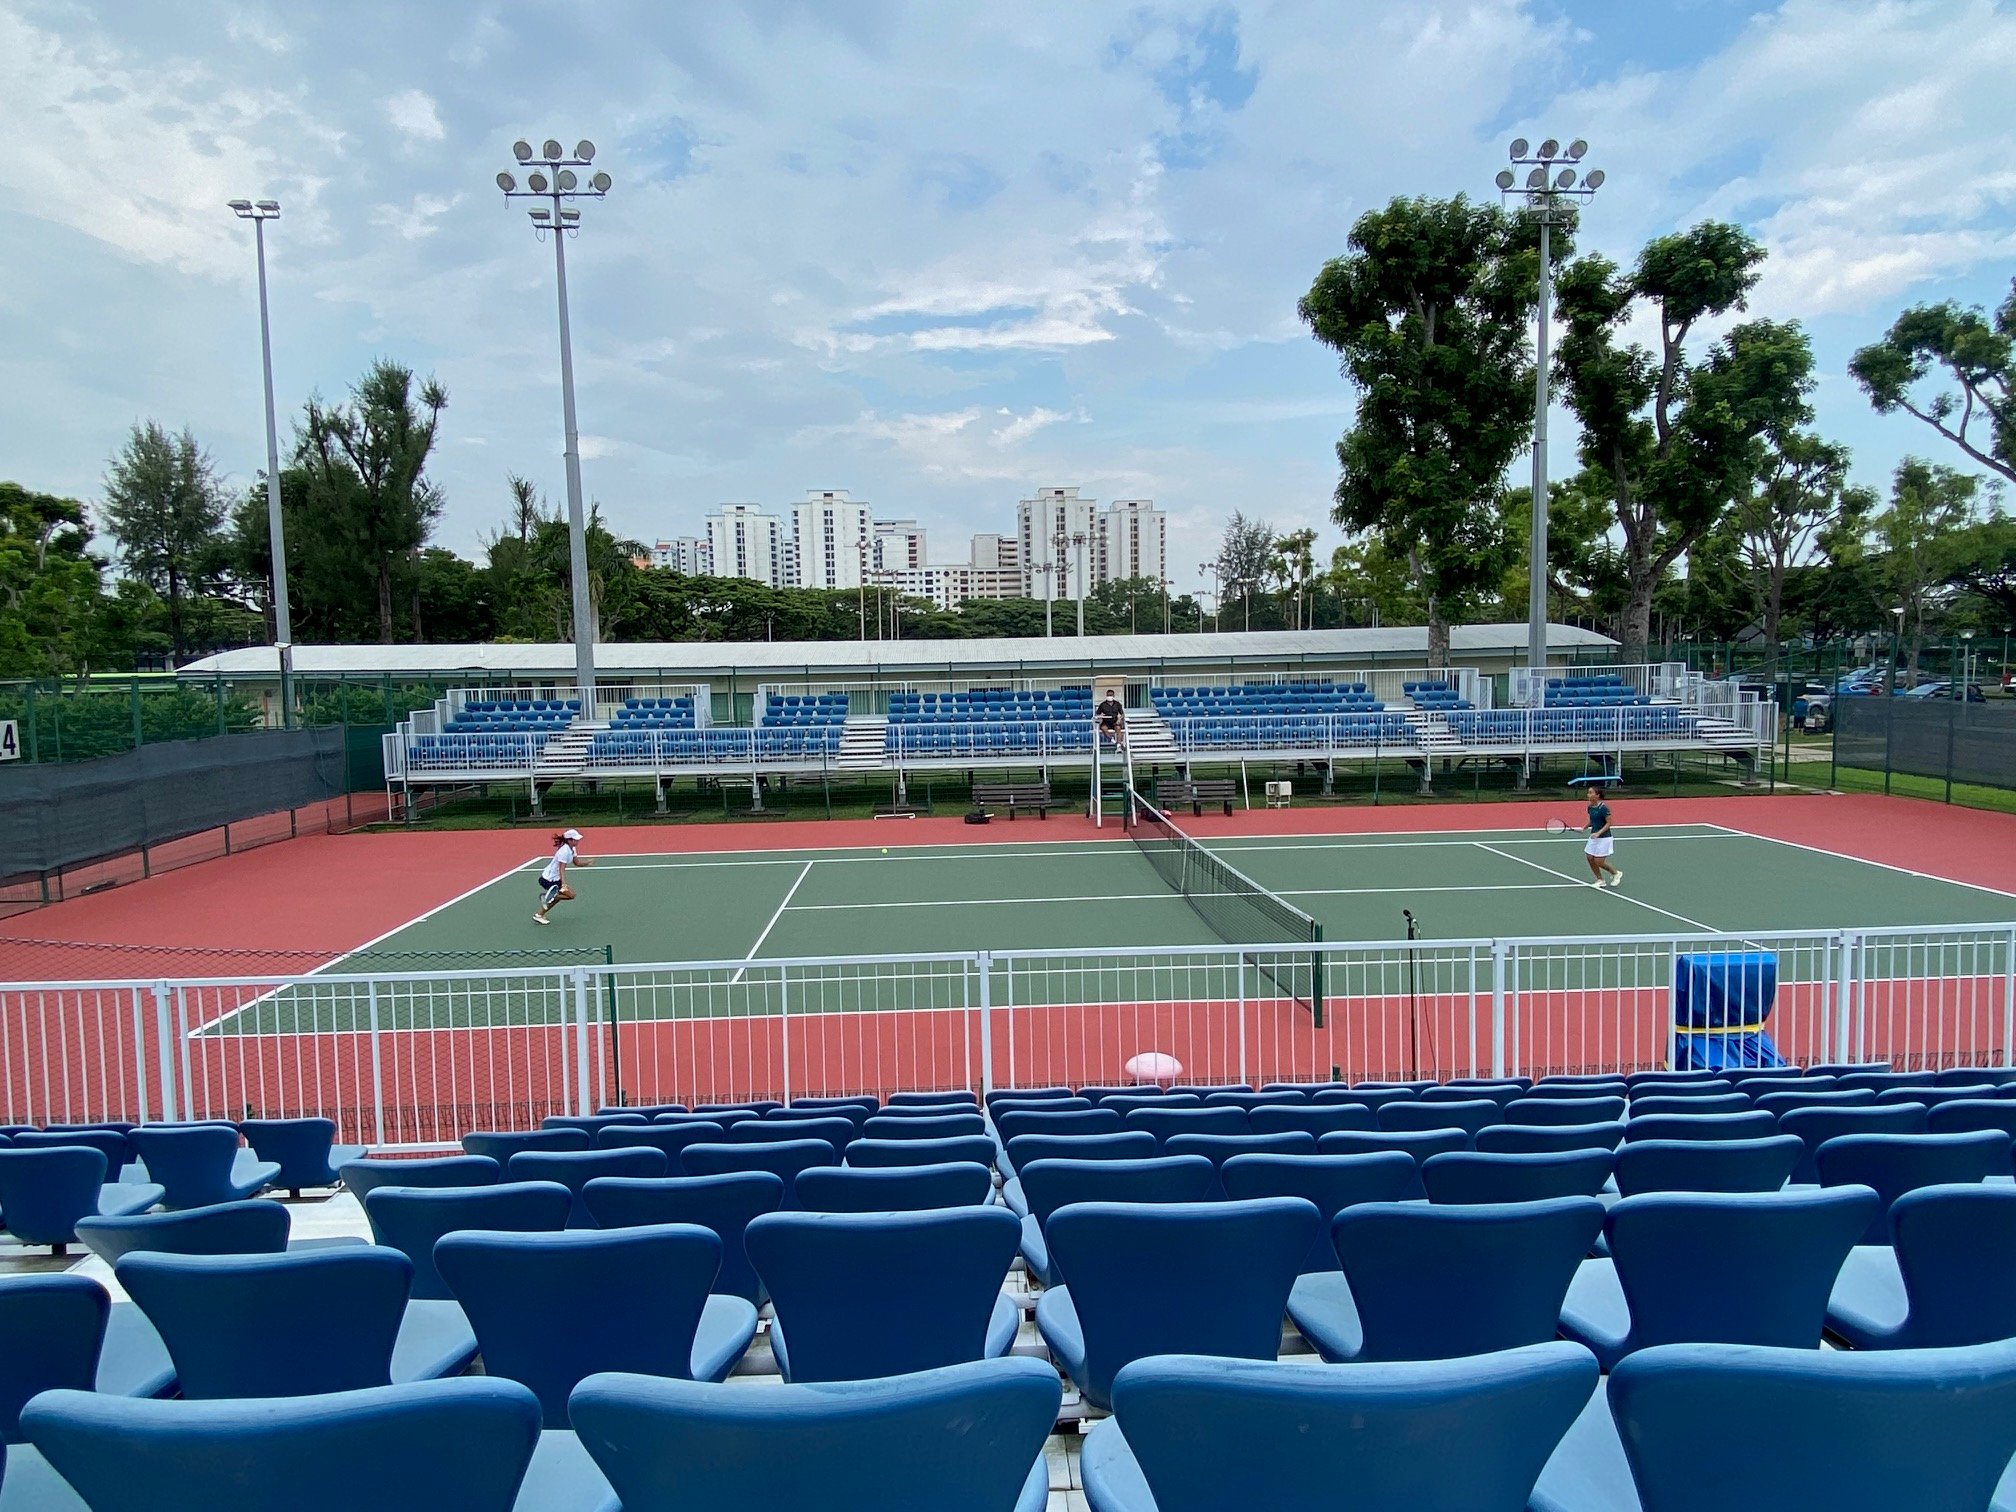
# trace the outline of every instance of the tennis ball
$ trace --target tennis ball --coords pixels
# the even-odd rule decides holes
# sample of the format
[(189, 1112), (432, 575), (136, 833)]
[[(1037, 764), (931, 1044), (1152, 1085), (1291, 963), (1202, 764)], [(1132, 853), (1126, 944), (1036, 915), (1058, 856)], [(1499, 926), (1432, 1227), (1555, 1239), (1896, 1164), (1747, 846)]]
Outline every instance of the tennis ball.
[(889, 854), (889, 850), (886, 846), (881, 849), (881, 854), (885, 855), (885, 856)]

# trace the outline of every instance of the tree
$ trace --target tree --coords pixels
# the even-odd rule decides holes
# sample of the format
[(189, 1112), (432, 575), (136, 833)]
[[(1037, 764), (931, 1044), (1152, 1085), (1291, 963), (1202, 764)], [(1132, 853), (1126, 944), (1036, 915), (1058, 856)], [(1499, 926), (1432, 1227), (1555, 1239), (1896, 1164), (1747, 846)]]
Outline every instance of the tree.
[(1783, 638), (1782, 621), (1786, 584), (1793, 565), (1810, 557), (1823, 536), (1838, 530), (1855, 531), (1877, 502), (1872, 491), (1847, 484), (1849, 454), (1845, 448), (1824, 442), (1809, 430), (1771, 431), (1764, 436), (1764, 463), (1750, 493), (1740, 501), (1733, 515), (1741, 563), (1760, 613), (1769, 676), (1776, 677)]
[(296, 464), (307, 476), (309, 510), (337, 523), (374, 580), (380, 642), (390, 643), (394, 635), (394, 588), (403, 578), (414, 593), (412, 635), (422, 637), (415, 564), (441, 513), (443, 502), (438, 488), (423, 475), (448, 394), (433, 378), (416, 385), (411, 369), (381, 358), (352, 389), (350, 404), (330, 407), (317, 398), (309, 399), (297, 438)]
[(1872, 538), (1885, 559), (1882, 580), (1888, 601), (1884, 608), (1903, 608), (1903, 626), (1909, 636), (1907, 670), (1915, 684), (1928, 614), (1936, 603), (1935, 593), (1952, 573), (1955, 540), (1972, 519), (1981, 485), (1977, 476), (1907, 457), (1895, 471), (1890, 506), (1871, 521)]
[(1363, 624), (1412, 625), (1424, 623), (1426, 614), (1418, 583), (1406, 553), (1393, 554), (1380, 533), (1367, 532), (1334, 549), (1326, 577), (1327, 588), (1337, 596), (1345, 621)]
[(1235, 509), (1222, 537), (1217, 563), (1217, 577), (1221, 585), (1220, 622), (1223, 626), (1223, 593), (1237, 593), (1245, 602), (1245, 625), (1251, 629), (1252, 599), (1265, 577), (1275, 537), (1271, 526), (1261, 520), (1249, 518)]
[(1997, 512), (1993, 517), (1966, 527), (1952, 541), (1952, 567), (1946, 584), (1980, 601), (1987, 611), (1983, 625), (2006, 630), (2016, 629), (2016, 520)]
[[(1976, 462), (2016, 482), (2016, 395), (2012, 395), (2012, 376), (2016, 376), (2016, 280), (2012, 280), (2011, 293), (1991, 318), (1978, 308), (1964, 309), (1952, 303), (1914, 307), (1902, 312), (1882, 340), (1858, 349), (1848, 369), (1880, 414), (1901, 410), (1926, 424)], [(1937, 367), (1940, 387), (1927, 384)]]
[[(1706, 222), (1689, 231), (1653, 239), (1628, 273), (1600, 255), (1585, 256), (1562, 270), (1559, 304), (1566, 331), (1558, 359), (1567, 402), (1582, 424), (1581, 461), (1600, 478), (1621, 531), (1626, 597), (1618, 633), (1626, 662), (1646, 658), (1654, 592), (1671, 567), (1747, 492), (1761, 462), (1758, 438), (1774, 430), (1786, 434), (1807, 420), (1812, 361), (1806, 335), (1796, 324), (1759, 320), (1736, 324), (1697, 357), (1688, 353), (1687, 342), (1702, 322), (1742, 310), (1766, 253), (1750, 235), (1737, 226)], [(1623, 328), (1641, 311), (1657, 318), (1660, 350), (1620, 339)]]
[(106, 527), (119, 545), (121, 563), (129, 575), (149, 588), (165, 603), (171, 652), (178, 662), (188, 646), (184, 620), (189, 598), (215, 588), (225, 568), (225, 550), (221, 532), (227, 509), (212, 464), (188, 429), (172, 436), (156, 421), (135, 424), (118, 453), (111, 459), (104, 483), (103, 517)]
[(1398, 199), (1359, 218), (1349, 236), (1350, 253), (1328, 262), (1297, 308), (1320, 342), (1340, 353), (1343, 375), (1359, 390), (1355, 417), (1336, 448), (1342, 474), (1335, 493), (1335, 517), (1347, 530), (1378, 532), (1389, 555), (1406, 560), (1426, 611), (1431, 666), (1449, 662), (1449, 621), (1495, 587), (1507, 557), (1501, 507), (1505, 471), (1528, 443), (1534, 379), (1526, 335), (1537, 293), (1537, 221), (1459, 197), (1450, 200)]
[[(1549, 620), (1567, 623), (1613, 623), (1621, 613), (1625, 597), (1621, 564), (1609, 532), (1615, 520), (1600, 478), (1580, 473), (1549, 484), (1548, 565)], [(1524, 619), (1528, 606), (1531, 515), (1531, 486), (1509, 488), (1504, 498), (1503, 515), (1509, 557), (1499, 590), (1499, 613), (1507, 619)]]
[(74, 500), (28, 490), (12, 482), (0, 482), (0, 678), (82, 677), (90, 671), (99, 652), (108, 649), (101, 640), (105, 608), (100, 586), (102, 563), (88, 552), (91, 533), (82, 504)]

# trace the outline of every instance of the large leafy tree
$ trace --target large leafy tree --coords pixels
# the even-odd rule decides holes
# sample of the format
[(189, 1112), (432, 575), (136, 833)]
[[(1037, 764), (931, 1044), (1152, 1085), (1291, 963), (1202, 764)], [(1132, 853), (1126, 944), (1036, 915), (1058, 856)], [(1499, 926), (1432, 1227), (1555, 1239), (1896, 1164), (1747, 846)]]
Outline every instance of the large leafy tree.
[(2006, 631), (2016, 629), (2016, 520), (1998, 512), (1994, 516), (1965, 528), (1952, 542), (1952, 562), (1947, 584), (1979, 601), (1985, 612), (1981, 617), (1985, 625)]
[(1886, 602), (1883, 608), (1902, 608), (1902, 627), (1907, 637), (1907, 670), (1915, 683), (1929, 617), (1939, 605), (1943, 588), (1957, 563), (1957, 547), (1964, 531), (1974, 520), (1981, 488), (1978, 476), (1908, 457), (1896, 469), (1889, 506), (1869, 522), (1870, 543), (1882, 558), (1881, 587)]
[(1813, 556), (1821, 541), (1834, 531), (1855, 531), (1877, 502), (1873, 491), (1848, 483), (1849, 454), (1845, 448), (1825, 442), (1807, 429), (1766, 433), (1762, 467), (1749, 494), (1739, 502), (1732, 519), (1740, 563), (1762, 623), (1767, 672), (1775, 677), (1780, 657), (1786, 586), (1793, 567)]
[(1501, 505), (1506, 469), (1527, 445), (1534, 379), (1526, 332), (1537, 295), (1537, 223), (1460, 197), (1447, 200), (1402, 198), (1361, 217), (1350, 231), (1348, 253), (1327, 263), (1298, 307), (1317, 339), (1339, 353), (1343, 374), (1359, 393), (1353, 422), (1336, 446), (1341, 472), (1335, 495), (1335, 518), (1351, 532), (1375, 532), (1388, 557), (1405, 560), (1426, 609), (1431, 664), (1447, 664), (1450, 622), (1496, 586), (1508, 557)]
[(417, 382), (411, 369), (382, 358), (354, 385), (348, 404), (328, 405), (318, 398), (308, 400), (296, 443), (296, 467), (305, 475), (309, 510), (333, 525), (372, 577), (380, 642), (391, 643), (395, 629), (395, 587), (403, 581), (412, 593), (412, 635), (417, 641), (422, 633), (415, 564), (442, 512), (441, 491), (424, 474), (437, 435), (440, 416), (448, 401), (445, 389), (433, 378)]
[(1221, 588), (1220, 621), (1223, 626), (1225, 596), (1236, 596), (1244, 602), (1244, 626), (1251, 629), (1253, 600), (1266, 578), (1275, 543), (1275, 533), (1268, 523), (1235, 510), (1221, 538), (1216, 575)]
[(88, 551), (91, 533), (83, 505), (75, 500), (29, 490), (10, 482), (0, 482), (0, 678), (82, 677), (103, 659), (108, 604), (101, 591), (102, 563)]
[[(1580, 460), (1609, 500), (1620, 533), (1626, 596), (1618, 631), (1627, 662), (1646, 659), (1655, 591), (1671, 569), (1748, 492), (1762, 462), (1759, 438), (1774, 431), (1788, 433), (1807, 420), (1812, 361), (1807, 337), (1796, 324), (1763, 320), (1739, 322), (1696, 353), (1687, 345), (1705, 323), (1742, 311), (1759, 274), (1765, 250), (1739, 226), (1711, 222), (1649, 242), (1628, 271), (1599, 255), (1583, 257), (1562, 270), (1559, 307), (1566, 329), (1558, 360), (1567, 402), (1582, 425)], [(1660, 333), (1657, 350), (1624, 337), (1633, 318), (1649, 319)]]
[(165, 605), (171, 653), (179, 661), (189, 645), (185, 624), (191, 598), (214, 589), (223, 575), (226, 555), (222, 532), (227, 506), (212, 464), (188, 429), (174, 435), (152, 420), (135, 425), (109, 465), (104, 482), (103, 522), (119, 546), (120, 560), (127, 574), (153, 591)]
[(1993, 315), (1949, 303), (1914, 307), (1901, 313), (1882, 339), (1858, 350), (1851, 359), (1850, 372), (1880, 413), (1903, 411), (1927, 425), (1978, 464), (2016, 482), (2016, 338), (2016, 280), (2009, 295)]

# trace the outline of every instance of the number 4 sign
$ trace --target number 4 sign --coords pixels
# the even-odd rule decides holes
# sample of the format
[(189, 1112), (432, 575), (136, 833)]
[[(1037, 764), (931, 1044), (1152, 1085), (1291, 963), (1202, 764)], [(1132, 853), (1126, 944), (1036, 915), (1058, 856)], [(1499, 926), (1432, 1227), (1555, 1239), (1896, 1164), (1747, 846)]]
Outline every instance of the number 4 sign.
[(15, 721), (0, 721), (0, 761), (15, 760), (20, 758), (20, 752), (17, 725)]

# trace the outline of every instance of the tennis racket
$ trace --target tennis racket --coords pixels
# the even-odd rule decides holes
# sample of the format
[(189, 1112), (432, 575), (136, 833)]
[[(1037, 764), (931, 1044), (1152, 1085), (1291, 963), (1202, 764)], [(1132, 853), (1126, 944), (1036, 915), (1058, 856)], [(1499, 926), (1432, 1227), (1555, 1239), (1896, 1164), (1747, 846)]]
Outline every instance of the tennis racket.
[(1546, 822), (1546, 829), (1548, 833), (1557, 835), (1567, 833), (1574, 827), (1558, 817), (1550, 817)]

